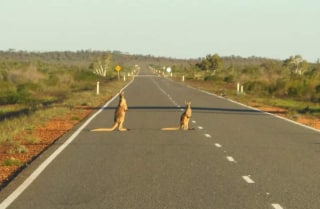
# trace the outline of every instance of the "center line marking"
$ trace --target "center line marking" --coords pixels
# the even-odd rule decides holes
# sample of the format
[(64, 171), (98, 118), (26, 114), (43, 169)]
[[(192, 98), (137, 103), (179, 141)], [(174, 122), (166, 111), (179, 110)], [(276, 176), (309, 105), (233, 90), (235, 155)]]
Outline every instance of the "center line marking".
[(202, 126), (198, 126), (198, 129), (202, 130), (204, 128)]
[(205, 137), (210, 138), (211, 138), (211, 135), (209, 134), (205, 134)]
[(195, 120), (191, 120), (193, 121), (191, 122), (195, 124), (197, 122)]
[(235, 159), (231, 156), (228, 156), (226, 157), (228, 161), (235, 163), (236, 163)]
[(223, 146), (218, 143), (215, 143), (215, 146), (219, 148), (220, 148), (222, 147)]
[(247, 183), (251, 184), (256, 183), (249, 177), (251, 176), (242, 176), (242, 177)]
[(280, 205), (276, 203), (272, 204), (272, 207), (275, 209), (282, 209), (284, 208)]

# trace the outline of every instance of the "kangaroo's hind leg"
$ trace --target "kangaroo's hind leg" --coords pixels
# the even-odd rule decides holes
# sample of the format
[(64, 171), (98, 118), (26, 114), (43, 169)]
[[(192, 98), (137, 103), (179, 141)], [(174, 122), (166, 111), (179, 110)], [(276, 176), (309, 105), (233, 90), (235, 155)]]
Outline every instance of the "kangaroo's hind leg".
[(120, 121), (118, 130), (121, 131), (128, 131), (129, 129), (123, 127), (123, 122), (121, 122)]

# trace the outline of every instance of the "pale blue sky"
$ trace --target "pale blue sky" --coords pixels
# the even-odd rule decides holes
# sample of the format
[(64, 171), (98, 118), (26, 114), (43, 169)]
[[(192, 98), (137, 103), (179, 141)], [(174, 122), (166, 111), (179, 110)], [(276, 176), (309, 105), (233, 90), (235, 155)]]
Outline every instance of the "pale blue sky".
[(95, 50), (117, 50), (134, 54), (162, 56), (177, 58), (196, 58), (216, 53), (222, 56), (238, 55), (243, 57), (254, 56), (282, 59), (298, 54), (309, 61), (314, 62), (320, 58), (320, 0), (314, 0), (159, 0), (42, 0), (0, 0), (0, 50), (12, 49), (34, 51)]

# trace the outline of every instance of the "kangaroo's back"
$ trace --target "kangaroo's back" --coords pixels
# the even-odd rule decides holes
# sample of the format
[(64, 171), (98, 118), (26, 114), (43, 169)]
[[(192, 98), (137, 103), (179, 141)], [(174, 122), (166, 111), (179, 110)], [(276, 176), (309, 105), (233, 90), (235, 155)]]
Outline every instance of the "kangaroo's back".
[(114, 118), (114, 122), (119, 124), (124, 122), (125, 118), (125, 114), (128, 109), (125, 97), (124, 96), (124, 92), (121, 92), (119, 95), (119, 102), (115, 112)]
[(190, 118), (191, 118), (192, 112), (191, 106), (191, 102), (189, 101), (190, 102), (186, 102), (186, 108), (182, 115), (181, 114), (180, 123), (180, 129), (184, 130), (188, 130), (189, 128), (188, 126)]

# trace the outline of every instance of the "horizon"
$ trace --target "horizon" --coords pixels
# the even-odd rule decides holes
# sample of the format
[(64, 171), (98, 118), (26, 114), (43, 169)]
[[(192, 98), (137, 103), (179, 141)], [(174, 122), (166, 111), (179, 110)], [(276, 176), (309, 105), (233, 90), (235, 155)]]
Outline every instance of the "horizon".
[[(33, 51), (16, 49), (11, 48), (13, 49), (1, 50), (0, 51), (0, 52), (11, 53), (36, 53), (34, 54), (40, 53), (38, 54), (45, 53), (60, 53), (67, 52), (76, 53), (84, 51), (84, 52), (88, 52), (115, 53), (119, 53), (123, 55), (136, 56), (150, 56), (156, 58), (174, 59), (179, 60), (198, 60), (204, 58), (208, 55), (213, 55), (215, 54), (214, 53), (203, 55), (203, 56), (187, 58), (181, 58), (165, 56), (161, 56), (149, 54), (145, 54), (133, 53), (125, 52), (118, 50), (99, 50), (89, 49), (69, 50), (62, 50), (42, 51), (37, 51), (35, 50)], [(246, 56), (248, 57), (237, 55), (230, 55), (222, 56), (218, 54), (219, 53), (215, 53), (219, 55), (219, 57), (224, 58), (229, 58), (233, 57), (243, 59), (252, 59), (256, 58), (261, 59), (275, 60), (280, 61), (284, 61), (291, 57), (288, 57), (284, 59), (273, 58), (260, 56)], [(306, 60), (304, 60), (311, 64), (315, 64), (320, 62), (320, 58), (315, 62), (310, 62)], [(296, 55), (292, 55), (290, 56), (294, 56)]]

